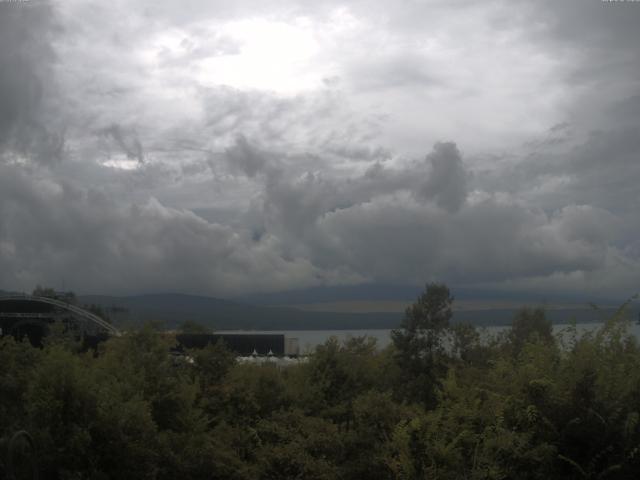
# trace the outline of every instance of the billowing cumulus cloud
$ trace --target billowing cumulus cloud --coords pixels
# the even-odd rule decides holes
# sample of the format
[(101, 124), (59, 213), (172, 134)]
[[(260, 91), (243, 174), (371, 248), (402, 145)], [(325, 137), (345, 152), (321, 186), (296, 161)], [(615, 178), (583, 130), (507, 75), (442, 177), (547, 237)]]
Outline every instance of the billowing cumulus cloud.
[(455, 144), (449, 143), (445, 144), (439, 143), (435, 147), (433, 152), (426, 157), (431, 162), (431, 170), (422, 190), (422, 193), (428, 198), (433, 198), (438, 205), (452, 212), (457, 211), (464, 202), (467, 194), (466, 187), (466, 172), (463, 166), (461, 158)]
[(0, 172), (2, 197), (0, 204), (0, 249), (3, 280), (12, 279), (17, 284), (30, 285), (44, 278), (90, 289), (105, 289), (122, 293), (134, 290), (165, 291), (179, 288), (196, 292), (230, 294), (242, 289), (288, 288), (292, 281), (308, 286), (315, 277), (342, 282), (349, 278), (349, 273), (344, 279), (340, 268), (322, 271), (303, 258), (285, 259), (277, 239), (267, 235), (258, 243), (244, 233), (223, 225), (206, 221), (189, 211), (165, 207), (153, 198), (142, 204), (121, 202), (113, 196), (100, 191), (78, 187), (68, 182), (52, 180), (45, 172), (27, 174), (13, 166), (2, 166)]
[(378, 0), (348, 2), (239, 2), (55, 1), (0, 2), (0, 289), (28, 289), (37, 283), (67, 286), (85, 292), (123, 293), (177, 291), (222, 295), (368, 282), (412, 284), (441, 279), (454, 285), (510, 291), (627, 295), (640, 283), (640, 119), (639, 4), (631, 2), (410, 2), (392, 7)]

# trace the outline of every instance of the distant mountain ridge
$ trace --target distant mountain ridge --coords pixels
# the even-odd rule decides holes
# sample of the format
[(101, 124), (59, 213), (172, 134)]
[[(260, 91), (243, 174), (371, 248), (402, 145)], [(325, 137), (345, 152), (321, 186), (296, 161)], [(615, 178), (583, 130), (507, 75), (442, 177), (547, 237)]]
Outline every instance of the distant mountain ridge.
[[(368, 312), (344, 312), (312, 310), (282, 306), (258, 305), (203, 296), (171, 293), (167, 294), (153, 294), (123, 297), (96, 295), (79, 296), (80, 303), (99, 305), (111, 315), (114, 323), (122, 325), (136, 325), (148, 321), (160, 322), (167, 328), (178, 328), (183, 321), (193, 321), (212, 329), (223, 330), (347, 330), (386, 329), (398, 327), (403, 315), (402, 311)], [(519, 306), (497, 306), (490, 308), (474, 308), (454, 311), (453, 321), (470, 323), (477, 326), (509, 325)], [(610, 307), (594, 310), (585, 305), (584, 307), (574, 306), (549, 308), (546, 316), (554, 323), (567, 323), (574, 320), (580, 323), (602, 322), (615, 311)], [(113, 307), (127, 311), (113, 314)], [(635, 307), (631, 316), (637, 316)]]
[[(260, 305), (280, 305), (326, 303), (348, 301), (406, 301), (413, 302), (424, 290), (424, 285), (392, 285), (373, 283), (355, 285), (333, 286), (318, 286), (278, 292), (240, 295), (233, 299), (239, 302)], [(628, 297), (612, 298), (598, 296), (561, 293), (535, 293), (511, 292), (449, 285), (451, 291), (456, 300), (515, 302), (531, 305), (554, 304), (586, 304), (592, 302), (603, 305), (620, 305)]]
[[(403, 311), (331, 311), (332, 305), (327, 301), (327, 310), (323, 310), (321, 301), (310, 310), (301, 299), (307, 294), (307, 303), (318, 300), (318, 296), (305, 293), (301, 296), (274, 296), (272, 300), (286, 301), (297, 300), (300, 304), (297, 309), (293, 305), (254, 304), (247, 302), (176, 293), (127, 296), (81, 295), (77, 298), (81, 305), (97, 305), (105, 311), (116, 326), (123, 328), (138, 326), (145, 322), (156, 322), (169, 329), (178, 328), (184, 321), (193, 321), (213, 330), (356, 330), (389, 329), (398, 327), (403, 315)], [(467, 322), (477, 326), (509, 325), (518, 308), (497, 305), (490, 308), (455, 309), (453, 322)], [(579, 323), (601, 322), (613, 313), (612, 307), (604, 307), (599, 310), (590, 309), (586, 304), (581, 308), (575, 305), (564, 308), (551, 307), (547, 311), (547, 317), (555, 324), (567, 323), (574, 319)], [(634, 321), (638, 316), (638, 304), (631, 308), (630, 316)], [(325, 291), (327, 298), (334, 298), (330, 293)], [(0, 294), (7, 294), (12, 292), (0, 290)], [(362, 290), (362, 299), (367, 291)], [(411, 291), (405, 290), (407, 297)]]
[[(396, 313), (354, 313), (310, 312), (292, 308), (282, 307), (261, 306), (210, 297), (171, 293), (169, 294), (153, 294), (125, 297), (97, 295), (84, 295), (79, 297), (80, 303), (98, 305), (107, 311), (115, 323), (123, 324), (137, 324), (147, 321), (157, 321), (169, 328), (175, 328), (185, 321), (193, 321), (213, 329), (296, 330), (351, 329), (394, 328), (400, 323), (400, 316)], [(114, 309), (125, 309), (127, 312), (112, 313)]]

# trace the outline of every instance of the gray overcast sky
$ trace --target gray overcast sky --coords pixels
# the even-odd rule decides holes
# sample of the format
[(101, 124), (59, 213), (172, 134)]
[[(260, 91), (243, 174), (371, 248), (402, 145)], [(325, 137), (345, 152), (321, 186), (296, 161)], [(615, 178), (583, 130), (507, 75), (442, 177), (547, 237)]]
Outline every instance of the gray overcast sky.
[(39, 283), (85, 292), (122, 294), (158, 291), (177, 291), (221, 296), (362, 283), (417, 284), (439, 279), (452, 285), (512, 292), (627, 296), (640, 289), (640, 2), (562, 1), (337, 1), (83, 0), (45, 1), (0, 2), (0, 289), (28, 289)]

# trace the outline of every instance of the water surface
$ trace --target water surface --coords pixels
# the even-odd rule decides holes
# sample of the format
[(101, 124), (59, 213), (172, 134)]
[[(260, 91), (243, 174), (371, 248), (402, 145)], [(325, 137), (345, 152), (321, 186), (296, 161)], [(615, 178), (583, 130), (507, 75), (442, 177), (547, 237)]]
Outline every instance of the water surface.
[[(300, 351), (302, 354), (311, 352), (315, 347), (324, 343), (331, 337), (335, 337), (341, 342), (348, 340), (350, 338), (365, 336), (375, 338), (379, 348), (384, 348), (390, 344), (391, 340), (391, 329), (364, 329), (360, 330), (302, 330), (244, 331), (239, 330), (227, 331), (217, 331), (220, 333), (241, 333), (274, 334), (283, 334), (288, 338), (297, 338), (299, 343)], [(496, 335), (510, 327), (503, 326), (489, 326), (478, 328), (484, 338), (488, 338), (493, 335)], [(602, 323), (577, 323), (576, 328), (578, 334), (594, 330), (603, 325)], [(555, 324), (553, 328), (555, 334), (565, 334), (570, 327), (570, 324)], [(640, 341), (640, 325), (633, 323), (629, 326), (631, 334), (634, 334)]]

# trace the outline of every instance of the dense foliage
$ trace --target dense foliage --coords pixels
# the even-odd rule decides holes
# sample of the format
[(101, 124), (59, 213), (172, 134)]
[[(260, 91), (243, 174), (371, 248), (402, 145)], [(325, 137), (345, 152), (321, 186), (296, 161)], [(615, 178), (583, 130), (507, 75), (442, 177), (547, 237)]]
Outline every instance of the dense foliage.
[(341, 345), (333, 339), (318, 347), (307, 363), (280, 369), (272, 365), (239, 364), (223, 344), (212, 345), (181, 358), (168, 355), (173, 340), (150, 327), (104, 342), (97, 352), (78, 352), (78, 345), (61, 334), (52, 336), (42, 350), (9, 338), (0, 339), (0, 432), (30, 430), (38, 446), (40, 467), (45, 478), (86, 479), (457, 479), (636, 478), (640, 468), (640, 348), (635, 338), (628, 334), (622, 312), (592, 333), (580, 334), (574, 326), (555, 337), (541, 310), (524, 310), (515, 318), (512, 329), (489, 341), (470, 325), (450, 325), (452, 297), (443, 285), (429, 285), (423, 295), (410, 307), (389, 348), (379, 351), (370, 338), (354, 338)]

